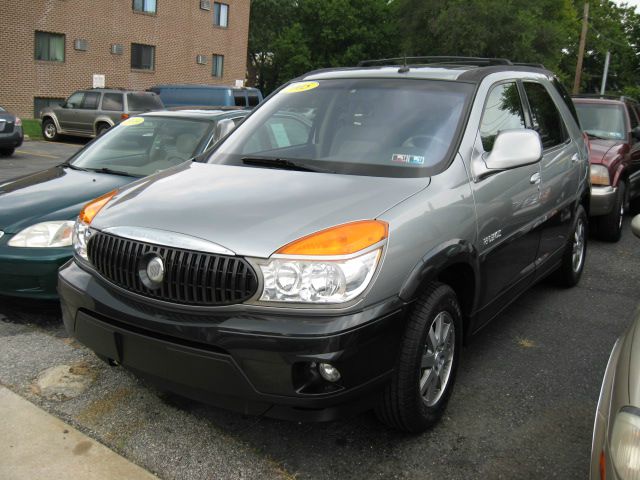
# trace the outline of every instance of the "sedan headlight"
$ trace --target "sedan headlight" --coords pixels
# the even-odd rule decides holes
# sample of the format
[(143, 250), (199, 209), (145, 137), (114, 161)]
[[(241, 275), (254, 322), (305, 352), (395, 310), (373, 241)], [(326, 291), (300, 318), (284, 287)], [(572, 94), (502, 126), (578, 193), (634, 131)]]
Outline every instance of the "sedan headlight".
[(360, 221), (330, 228), (295, 241), (278, 250), (274, 256), (260, 266), (264, 281), (260, 301), (277, 302), (289, 302), (319, 304), (337, 304), (347, 302), (355, 298), (365, 290), (371, 281), (382, 254), (382, 245), (388, 234), (388, 225), (383, 221)]
[(623, 407), (620, 412), (616, 415), (610, 443), (612, 461), (619, 478), (626, 480), (640, 480), (640, 409), (633, 407)]
[(14, 247), (38, 248), (63, 247), (70, 246), (72, 242), (73, 221), (50, 221), (36, 224), (28, 227), (17, 234), (9, 240), (8, 245)]
[(591, 164), (590, 167), (590, 171), (591, 181), (592, 185), (606, 186), (610, 185), (610, 179), (608, 170), (605, 166), (601, 165), (595, 165)]

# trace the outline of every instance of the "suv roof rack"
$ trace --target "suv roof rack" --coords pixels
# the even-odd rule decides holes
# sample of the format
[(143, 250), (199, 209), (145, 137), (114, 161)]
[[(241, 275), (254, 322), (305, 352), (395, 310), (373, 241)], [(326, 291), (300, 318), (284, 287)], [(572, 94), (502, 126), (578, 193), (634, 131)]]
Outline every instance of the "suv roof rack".
[(519, 62), (513, 62), (513, 65), (516, 66), (525, 66), (537, 68), (546, 69), (546, 68), (543, 64), (539, 63)]
[(468, 57), (462, 56), (408, 56), (406, 57), (401, 57), (360, 61), (357, 65), (358, 67), (375, 66), (393, 66), (397, 65), (401, 66), (409, 64), (418, 65), (443, 64), (455, 65), (478, 66), (514, 65), (510, 60), (503, 58)]

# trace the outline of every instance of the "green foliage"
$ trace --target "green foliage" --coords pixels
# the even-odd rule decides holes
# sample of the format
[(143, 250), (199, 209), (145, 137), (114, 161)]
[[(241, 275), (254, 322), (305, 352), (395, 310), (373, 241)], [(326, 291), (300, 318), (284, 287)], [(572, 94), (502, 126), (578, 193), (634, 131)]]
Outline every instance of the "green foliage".
[[(565, 84), (571, 85), (574, 78), (584, 0), (419, 0), (252, 0), (249, 42), (249, 71), (254, 83), (267, 94), (283, 83), (307, 71), (317, 68), (355, 66), (360, 60), (413, 55), (504, 57), (518, 62), (541, 63), (556, 73)], [(600, 85), (606, 51), (611, 51), (611, 62), (607, 90), (624, 91), (638, 88), (640, 75), (640, 17), (632, 7), (618, 5), (609, 0), (591, 0), (589, 27), (581, 87), (582, 91), (597, 91)]]

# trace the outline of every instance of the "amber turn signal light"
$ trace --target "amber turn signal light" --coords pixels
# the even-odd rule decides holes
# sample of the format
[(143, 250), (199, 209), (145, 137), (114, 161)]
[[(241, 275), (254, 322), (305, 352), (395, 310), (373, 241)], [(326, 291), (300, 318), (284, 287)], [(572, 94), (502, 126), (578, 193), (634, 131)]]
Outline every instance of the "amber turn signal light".
[(388, 237), (388, 223), (377, 220), (367, 220), (354, 222), (333, 227), (312, 234), (290, 243), (278, 250), (276, 254), (301, 255), (345, 255), (354, 253), (373, 245)]
[(98, 213), (106, 204), (116, 193), (118, 191), (114, 190), (93, 200), (84, 206), (79, 215), (79, 218), (83, 223), (90, 224), (94, 218)]

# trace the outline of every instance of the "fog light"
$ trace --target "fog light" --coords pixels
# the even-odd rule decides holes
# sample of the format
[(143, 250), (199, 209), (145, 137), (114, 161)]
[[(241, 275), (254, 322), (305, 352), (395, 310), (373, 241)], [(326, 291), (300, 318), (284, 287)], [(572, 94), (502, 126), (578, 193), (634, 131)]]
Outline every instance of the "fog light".
[(326, 363), (318, 363), (318, 370), (321, 376), (326, 380), (330, 382), (337, 382), (341, 378), (341, 374), (335, 367), (330, 364)]

